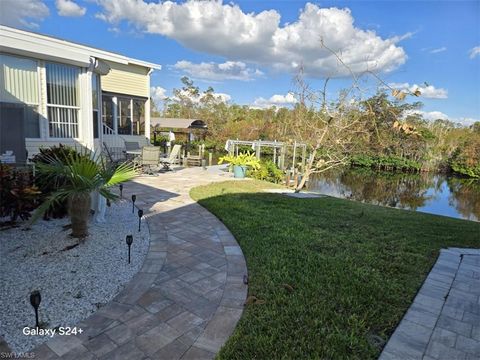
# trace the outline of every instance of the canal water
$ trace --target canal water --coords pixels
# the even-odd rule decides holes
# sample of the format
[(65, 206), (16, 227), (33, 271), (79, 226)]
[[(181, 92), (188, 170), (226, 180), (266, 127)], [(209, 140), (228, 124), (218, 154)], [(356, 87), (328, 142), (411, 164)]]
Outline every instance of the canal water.
[(480, 221), (480, 180), (466, 179), (451, 176), (428, 173), (412, 174), (375, 171), (363, 168), (342, 168), (315, 175), (310, 180), (308, 184), (308, 190), (336, 197), (354, 200), (372, 204), (411, 210), (440, 215), (476, 221)]

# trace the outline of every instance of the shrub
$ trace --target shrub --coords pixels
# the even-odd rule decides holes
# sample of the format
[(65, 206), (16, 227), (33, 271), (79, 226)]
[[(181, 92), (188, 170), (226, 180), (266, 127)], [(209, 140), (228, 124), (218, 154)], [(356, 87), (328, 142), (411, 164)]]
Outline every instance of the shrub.
[(421, 164), (417, 161), (393, 155), (378, 155), (358, 154), (360, 155), (355, 155), (350, 158), (350, 162), (351, 166), (369, 167), (384, 170), (416, 171), (421, 171)]
[(256, 158), (255, 154), (248, 152), (244, 152), (246, 153), (241, 153), (236, 156), (228, 155), (219, 158), (218, 164), (223, 164), (221, 163), (226, 162), (228, 163), (232, 166), (246, 166), (254, 170), (259, 168), (260, 166), (260, 161)]
[(113, 186), (129, 180), (139, 174), (132, 163), (124, 163), (120, 165), (105, 162), (101, 157), (95, 158), (93, 154), (86, 150), (86, 151), (80, 154), (76, 153), (65, 159), (61, 159), (56, 157), (47, 158), (47, 163), (38, 163), (38, 171), (45, 181), (49, 181), (62, 184), (39, 206), (32, 218), (32, 223), (41, 216), (55, 203), (67, 201), (70, 218), (73, 237), (82, 238), (88, 235), (88, 218), (90, 211), (90, 197), (93, 192), (97, 192), (107, 200), (112, 201), (119, 197), (109, 189)]
[(262, 180), (274, 183), (278, 183), (283, 180), (284, 174), (276, 165), (273, 161), (270, 160), (260, 161), (260, 166), (258, 169), (249, 171), (247, 175), (255, 179)]
[[(72, 148), (61, 144), (58, 146), (54, 146), (46, 148), (40, 148), (39, 154), (35, 155), (32, 159), (36, 166), (40, 166), (42, 164), (48, 164), (53, 157), (64, 163), (68, 162), (68, 159), (81, 157), (82, 155)], [(53, 181), (50, 179), (46, 179), (40, 172), (36, 182), (42, 194), (41, 201), (45, 201), (48, 196), (64, 184), (65, 179), (58, 177)], [(45, 212), (44, 216), (45, 220), (51, 217), (56, 218), (61, 218), (66, 216), (68, 212), (67, 209), (67, 201), (63, 200), (55, 203)]]
[(30, 217), (30, 213), (37, 206), (40, 193), (38, 189), (33, 183), (33, 178), (31, 170), (24, 170), (16, 169), (11, 166), (0, 163), (0, 217), (9, 217), (10, 221), (13, 222), (19, 218), (25, 220)]
[(461, 175), (468, 176), (474, 178), (480, 178), (480, 134), (467, 141), (466, 141), (454, 151), (450, 159), (449, 164), (453, 172)]

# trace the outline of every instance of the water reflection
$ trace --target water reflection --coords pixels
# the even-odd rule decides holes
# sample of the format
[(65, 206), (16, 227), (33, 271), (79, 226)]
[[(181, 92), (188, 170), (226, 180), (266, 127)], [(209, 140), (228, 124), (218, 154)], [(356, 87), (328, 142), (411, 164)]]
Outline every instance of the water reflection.
[(360, 201), (372, 204), (406, 209), (478, 221), (480, 217), (480, 181), (471, 179), (463, 179), (430, 173), (414, 174), (383, 172), (362, 168), (353, 168), (351, 169), (337, 169), (314, 176), (309, 182), (308, 190), (315, 191), (332, 196)]

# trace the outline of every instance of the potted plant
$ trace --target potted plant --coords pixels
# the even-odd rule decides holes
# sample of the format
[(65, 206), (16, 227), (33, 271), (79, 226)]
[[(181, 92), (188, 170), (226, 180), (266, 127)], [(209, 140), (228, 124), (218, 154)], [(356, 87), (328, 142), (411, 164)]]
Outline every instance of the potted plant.
[(234, 178), (245, 178), (246, 172), (249, 167), (254, 170), (261, 168), (260, 167), (260, 162), (253, 153), (247, 152), (245, 153), (241, 153), (236, 156), (231, 155), (227, 155), (223, 157), (219, 158), (218, 164), (225, 162), (229, 163), (231, 168), (233, 168)]
[(68, 213), (71, 220), (72, 236), (78, 238), (85, 238), (88, 234), (88, 219), (90, 212), (90, 194), (96, 191), (108, 200), (114, 201), (119, 197), (109, 190), (110, 187), (129, 180), (139, 174), (131, 164), (125, 163), (118, 166), (110, 163), (107, 164), (101, 157), (96, 157), (94, 153), (90, 154), (86, 153), (82, 154), (75, 153), (70, 155), (63, 159), (56, 156), (47, 156), (45, 163), (37, 163), (37, 169), (41, 181), (48, 181), (60, 183), (56, 180), (61, 179), (61, 184), (46, 200), (36, 211), (32, 218), (32, 222), (36, 221), (51, 205), (62, 201), (67, 200)]

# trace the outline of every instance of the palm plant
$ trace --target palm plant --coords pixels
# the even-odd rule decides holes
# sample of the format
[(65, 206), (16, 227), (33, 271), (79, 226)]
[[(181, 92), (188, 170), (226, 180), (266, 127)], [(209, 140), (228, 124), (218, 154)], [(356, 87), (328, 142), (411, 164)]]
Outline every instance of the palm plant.
[(37, 164), (38, 175), (42, 180), (61, 184), (59, 188), (48, 196), (45, 202), (37, 209), (32, 218), (32, 222), (36, 221), (52, 204), (67, 200), (69, 216), (71, 220), (72, 236), (78, 238), (85, 238), (88, 234), (88, 220), (91, 202), (90, 197), (91, 193), (96, 191), (108, 200), (114, 201), (119, 197), (110, 191), (110, 187), (129, 180), (139, 174), (132, 164), (126, 163), (117, 166), (107, 162), (101, 157), (97, 157), (93, 154), (72, 154), (64, 159), (54, 156), (48, 156), (46, 162)]

